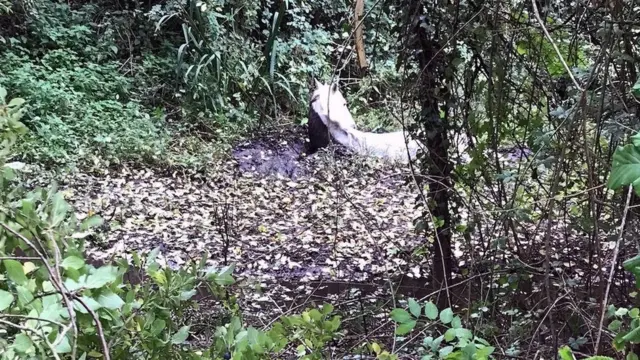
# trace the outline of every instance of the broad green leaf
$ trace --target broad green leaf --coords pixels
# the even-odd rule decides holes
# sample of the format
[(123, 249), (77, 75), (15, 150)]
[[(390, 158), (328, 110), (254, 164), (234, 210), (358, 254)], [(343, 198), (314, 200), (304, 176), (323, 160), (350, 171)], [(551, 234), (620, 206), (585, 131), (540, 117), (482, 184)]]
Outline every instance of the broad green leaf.
[(640, 327), (636, 327), (636, 328), (632, 330), (628, 333), (622, 337), (622, 340), (626, 342), (636, 342), (640, 341)]
[(18, 107), (24, 104), (25, 100), (22, 98), (13, 98), (13, 99), (9, 101), (8, 107)]
[(452, 327), (457, 329), (462, 327), (462, 325), (461, 318), (459, 316), (455, 316), (452, 321), (451, 324)]
[(467, 340), (471, 340), (473, 337), (473, 335), (471, 331), (467, 329), (463, 328), (454, 328), (456, 337), (457, 337), (462, 340), (463, 339)]
[(16, 289), (18, 297), (18, 301), (21, 306), (26, 306), (31, 303), (34, 299), (34, 297), (32, 293), (27, 287), (23, 286), (17, 286)]
[(67, 336), (64, 336), (54, 350), (58, 353), (70, 353), (72, 349), (69, 340)]
[[(103, 306), (102, 305), (92, 298), (87, 296), (82, 296), (78, 301), (77, 299), (73, 301), (73, 305), (75, 310), (84, 314), (90, 313), (89, 312), (85, 307), (85, 306), (91, 310), (95, 311), (101, 308)], [(80, 302), (81, 299), (82, 302)]]
[(617, 320), (612, 321), (608, 326), (608, 329), (614, 332), (618, 331), (618, 330), (622, 324), (622, 322), (621, 321), (616, 319)]
[(396, 323), (404, 323), (410, 320), (411, 320), (411, 315), (405, 310), (400, 308), (396, 308), (391, 311), (390, 316)]
[(191, 290), (181, 292), (180, 294), (180, 298), (182, 301), (186, 301), (192, 298), (197, 292), (195, 289), (191, 289)]
[(450, 328), (445, 332), (444, 337), (445, 341), (449, 342), (456, 338), (456, 329)]
[(70, 256), (66, 258), (65, 258), (61, 264), (61, 266), (65, 269), (72, 269), (77, 270), (81, 269), (84, 265), (85, 263), (83, 259), (75, 256)]
[(411, 320), (400, 324), (396, 329), (396, 335), (404, 335), (408, 333), (413, 330), (416, 324), (416, 320)]
[(187, 338), (189, 334), (189, 326), (184, 326), (181, 328), (172, 336), (171, 341), (172, 344), (180, 344), (184, 342)]
[(13, 348), (18, 352), (22, 353), (26, 353), (33, 345), (33, 343), (29, 336), (23, 333), (21, 333), (16, 335), (13, 344)]
[(162, 319), (155, 319), (152, 324), (151, 326), (151, 330), (150, 331), (153, 336), (157, 336), (158, 335), (165, 329), (166, 325), (166, 321)]
[(4, 290), (0, 289), (0, 313), (8, 308), (9, 308), (15, 299), (13, 295), (10, 293)]
[(613, 155), (612, 168), (607, 185), (610, 189), (615, 190), (626, 185), (632, 185), (635, 191), (640, 194), (640, 150), (632, 144), (628, 144), (623, 147), (618, 147)]
[(440, 321), (444, 324), (449, 324), (453, 319), (453, 312), (450, 307), (446, 309), (444, 309), (440, 314)]
[(415, 318), (419, 318), (419, 317), (421, 313), (421, 307), (419, 303), (413, 298), (410, 298), (408, 301), (409, 309), (411, 313)]
[(7, 273), (8, 278), (12, 281), (19, 285), (25, 284), (28, 280), (25, 274), (21, 263), (15, 260), (3, 260), (2, 262), (4, 266)]
[(430, 301), (425, 304), (425, 315), (428, 319), (433, 320), (437, 319), (438, 315), (438, 311), (437, 306), (432, 302)]
[(446, 346), (439, 350), (439, 354), (440, 358), (443, 358), (450, 354), (454, 349), (454, 347), (452, 346)]
[(121, 308), (125, 304), (123, 300), (119, 296), (112, 292), (105, 292), (98, 297), (98, 302), (105, 308), (112, 310), (116, 310)]
[(104, 286), (109, 283), (113, 282), (117, 279), (118, 271), (116, 267), (108, 265), (110, 266), (103, 266), (99, 268), (94, 272), (88, 276), (83, 286), (90, 289), (99, 288)]

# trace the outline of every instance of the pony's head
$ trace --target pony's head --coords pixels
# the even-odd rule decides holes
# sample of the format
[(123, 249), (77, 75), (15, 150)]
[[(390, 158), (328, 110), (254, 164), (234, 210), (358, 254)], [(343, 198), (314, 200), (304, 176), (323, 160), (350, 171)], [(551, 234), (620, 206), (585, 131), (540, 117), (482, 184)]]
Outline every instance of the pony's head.
[(320, 117), (325, 126), (333, 125), (344, 129), (351, 128), (355, 128), (355, 122), (347, 106), (346, 100), (338, 89), (338, 84), (334, 83), (327, 85), (314, 79), (316, 88), (313, 92), (311, 98), (311, 105), (313, 109)]

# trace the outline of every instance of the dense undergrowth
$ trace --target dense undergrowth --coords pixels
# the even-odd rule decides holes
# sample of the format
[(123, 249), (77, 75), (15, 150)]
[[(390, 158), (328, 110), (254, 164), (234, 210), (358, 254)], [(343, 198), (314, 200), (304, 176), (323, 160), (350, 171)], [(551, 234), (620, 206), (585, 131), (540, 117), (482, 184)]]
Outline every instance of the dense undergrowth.
[[(0, 0), (0, 359), (65, 358), (163, 358), (214, 359), (331, 358), (337, 353), (367, 353), (381, 360), (402, 357), (395, 343), (412, 344), (412, 357), (457, 359), (524, 358), (537, 343), (564, 360), (585, 357), (592, 350), (637, 359), (632, 349), (640, 340), (640, 312), (631, 303), (637, 294), (624, 288), (629, 272), (638, 278), (638, 261), (624, 244), (624, 230), (634, 235), (633, 203), (625, 202), (621, 187), (638, 185), (640, 150), (637, 134), (625, 147), (614, 150), (637, 125), (634, 108), (639, 92), (632, 32), (616, 10), (616, 25), (605, 19), (588, 38), (579, 30), (556, 24), (568, 10), (558, 3), (545, 21), (555, 39), (538, 29), (533, 9), (507, 7), (509, 19), (492, 28), (501, 17), (483, 13), (488, 7), (465, 3), (462, 12), (433, 11), (432, 18), (455, 16), (456, 27), (432, 55), (447, 54), (446, 82), (430, 84), (439, 101), (433, 121), (450, 121), (444, 129), (469, 135), (471, 163), (455, 165), (455, 187), (465, 195), (451, 198), (452, 228), (465, 239), (469, 261), (457, 269), (489, 290), (463, 308), (437, 306), (429, 299), (392, 298), (393, 310), (384, 316), (393, 320), (395, 337), (362, 341), (344, 350), (335, 345), (350, 334), (334, 306), (328, 303), (283, 316), (260, 329), (247, 325), (236, 299), (232, 266), (219, 269), (206, 267), (207, 256), (177, 271), (160, 265), (154, 250), (142, 259), (136, 254), (98, 267), (86, 257), (85, 240), (93, 236), (104, 220), (90, 214), (80, 219), (55, 186), (26, 190), (24, 167), (101, 170), (117, 164), (201, 167), (226, 154), (235, 141), (270, 127), (302, 125), (306, 122), (309, 88), (313, 77), (329, 81), (337, 68), (344, 83), (349, 107), (360, 127), (373, 131), (393, 129), (416, 105), (430, 108), (425, 93), (410, 90), (419, 76), (415, 39), (404, 36), (404, 2), (365, 1), (369, 71), (358, 69), (352, 47), (352, 5), (338, 0), (290, 2), (227, 0), (206, 1), (172, 0), (156, 2)], [(204, 287), (213, 295), (221, 312), (209, 344), (193, 343), (187, 313), (198, 312), (197, 290)], [(422, 259), (446, 220), (425, 215), (415, 221), (426, 245), (410, 255)], [(497, 153), (502, 145), (533, 151), (525, 166), (506, 170)], [(433, 147), (441, 135), (428, 127), (414, 132)], [(550, 231), (553, 219), (581, 235), (575, 238)], [(431, 17), (418, 17), (417, 28), (434, 31)], [(611, 16), (592, 9), (590, 22)], [(143, 274), (139, 283), (128, 282), (130, 272)], [(579, 310), (582, 304), (598, 311), (596, 316)], [(462, 22), (456, 17), (466, 11), (474, 15)], [(622, 257), (625, 271), (613, 272)], [(446, 88), (456, 95), (445, 99)], [(612, 350), (602, 339), (612, 339)]]

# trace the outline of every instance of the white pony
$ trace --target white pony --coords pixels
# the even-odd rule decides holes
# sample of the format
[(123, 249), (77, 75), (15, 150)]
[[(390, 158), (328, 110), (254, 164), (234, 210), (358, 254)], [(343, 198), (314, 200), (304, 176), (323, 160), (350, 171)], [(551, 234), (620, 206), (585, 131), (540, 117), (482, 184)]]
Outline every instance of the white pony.
[(340, 92), (337, 83), (329, 85), (321, 83), (314, 79), (316, 87), (311, 98), (311, 107), (328, 129), (330, 134), (337, 142), (361, 155), (369, 155), (405, 163), (415, 156), (419, 147), (418, 143), (414, 140), (405, 141), (404, 131), (399, 131), (387, 133), (378, 133), (364, 132), (357, 129), (355, 122), (347, 107), (346, 100)]

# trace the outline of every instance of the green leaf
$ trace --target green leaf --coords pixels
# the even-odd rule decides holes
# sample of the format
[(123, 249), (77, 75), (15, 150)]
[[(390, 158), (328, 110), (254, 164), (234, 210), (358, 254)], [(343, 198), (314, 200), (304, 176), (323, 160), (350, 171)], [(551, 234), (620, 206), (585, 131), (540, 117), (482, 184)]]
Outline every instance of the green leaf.
[(467, 329), (463, 328), (454, 328), (456, 337), (457, 337), (462, 340), (463, 339), (467, 340), (471, 340), (473, 337), (473, 335), (471, 331)]
[[(87, 296), (82, 296), (80, 300), (76, 299), (73, 301), (73, 305), (75, 310), (85, 314), (89, 313), (89, 312), (85, 307), (85, 306), (91, 310), (95, 311), (101, 308), (103, 306), (102, 305), (92, 298)], [(80, 302), (81, 299), (82, 302)]]
[(450, 328), (445, 332), (444, 337), (445, 341), (449, 342), (456, 338), (456, 329)]
[(187, 338), (189, 334), (189, 331), (190, 327), (188, 326), (184, 326), (181, 328), (172, 336), (171, 341), (172, 344), (180, 344), (184, 342)]
[(58, 353), (70, 353), (72, 349), (69, 340), (67, 336), (64, 336), (54, 350)]
[(75, 256), (70, 256), (66, 258), (65, 258), (61, 264), (61, 266), (65, 269), (70, 269), (77, 270), (81, 269), (84, 265), (85, 263), (83, 259)]
[(444, 324), (449, 324), (453, 319), (453, 312), (451, 308), (446, 308), (448, 309), (444, 309), (440, 314), (440, 321)]
[(21, 263), (15, 260), (5, 260), (1, 263), (3, 263), (9, 279), (19, 285), (25, 284), (28, 280), (25, 274)]
[(396, 323), (405, 323), (411, 320), (411, 315), (405, 310), (400, 308), (396, 308), (391, 311), (390, 316)]
[(639, 342), (640, 340), (640, 327), (636, 327), (636, 328), (632, 330), (628, 333), (622, 337), (622, 340), (626, 342)]
[(0, 289), (0, 312), (1, 312), (7, 309), (12, 304), (15, 299), (13, 295), (10, 293), (4, 290)]
[(119, 296), (112, 292), (105, 292), (98, 297), (98, 302), (105, 308), (112, 310), (119, 310), (125, 303)]
[(617, 320), (612, 321), (608, 326), (608, 329), (616, 333), (622, 324), (622, 322), (621, 321), (616, 319)]
[(628, 144), (623, 147), (618, 147), (614, 154), (612, 162), (612, 168), (607, 185), (610, 189), (615, 190), (626, 185), (632, 185), (637, 194), (640, 190), (640, 151), (632, 144)]
[(21, 333), (16, 335), (12, 347), (18, 352), (22, 353), (26, 353), (33, 345), (33, 343), (29, 336), (23, 333)]
[(31, 303), (34, 299), (34, 297), (32, 293), (27, 287), (23, 286), (17, 286), (16, 289), (18, 297), (18, 301), (20, 305), (25, 306), (26, 306)]
[(416, 320), (411, 320), (400, 324), (396, 329), (396, 335), (404, 335), (408, 333), (413, 330), (416, 325)]
[(11, 100), (7, 106), (11, 108), (19, 107), (25, 103), (25, 100), (21, 98), (15, 98)]
[(180, 298), (182, 301), (186, 301), (192, 298), (197, 292), (195, 289), (193, 289), (186, 291), (182, 291), (180, 294)]
[(452, 327), (457, 329), (462, 327), (462, 325), (461, 318), (459, 316), (455, 316), (452, 321), (451, 324)]
[(91, 289), (96, 288), (100, 288), (104, 286), (108, 283), (114, 282), (117, 278), (118, 271), (116, 267), (108, 265), (110, 266), (103, 266), (99, 268), (94, 272), (88, 276), (85, 282), (84, 287)]
[(415, 318), (419, 318), (421, 311), (421, 307), (419, 303), (413, 298), (409, 298), (408, 303), (410, 312)]
[(82, 230), (87, 230), (96, 227), (101, 226), (103, 223), (103, 219), (99, 216), (95, 215), (97, 216), (91, 216), (87, 218), (82, 222), (81, 227)]
[(158, 335), (165, 329), (166, 325), (166, 321), (162, 319), (155, 319), (152, 324), (151, 327), (150, 331), (153, 336), (157, 336)]
[(433, 320), (435, 320), (438, 316), (438, 309), (436, 305), (432, 302), (430, 301), (425, 304), (425, 315), (428, 319)]
[(454, 347), (452, 346), (447, 346), (439, 350), (439, 354), (440, 358), (443, 358), (450, 354), (453, 351)]

